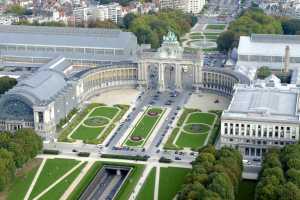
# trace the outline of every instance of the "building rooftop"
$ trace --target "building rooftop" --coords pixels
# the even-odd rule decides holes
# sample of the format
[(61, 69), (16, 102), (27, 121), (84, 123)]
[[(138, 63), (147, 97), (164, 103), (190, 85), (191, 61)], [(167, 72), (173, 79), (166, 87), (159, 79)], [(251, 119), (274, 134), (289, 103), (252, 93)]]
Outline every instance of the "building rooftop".
[(22, 45), (36, 45), (53, 46), (76, 47), (82, 47), (90, 48), (88, 47), (99, 48), (125, 48), (131, 46), (132, 38), (136, 38), (133, 34), (129, 32), (124, 32), (120, 30), (116, 29), (97, 29), (99, 28), (91, 29), (81, 28), (59, 27), (47, 27), (25, 26), (10, 26), (0, 25), (0, 44)]
[(240, 39), (238, 49), (238, 54), (241, 55), (252, 55), (275, 56), (284, 56), (285, 54), (285, 50), (286, 46), (290, 46), (290, 57), (300, 57), (300, 36), (284, 35), (264, 35), (252, 34), (251, 37), (247, 36), (241, 36)]
[(300, 123), (299, 118), (298, 107), (298, 103), (299, 89), (290, 85), (285, 86), (272, 83), (261, 82), (261, 83), (249, 86), (243, 85), (237, 85), (230, 105), (228, 109), (223, 112), (222, 118), (225, 119), (251, 120), (266, 121), (278, 121), (282, 122), (287, 121), (293, 123)]

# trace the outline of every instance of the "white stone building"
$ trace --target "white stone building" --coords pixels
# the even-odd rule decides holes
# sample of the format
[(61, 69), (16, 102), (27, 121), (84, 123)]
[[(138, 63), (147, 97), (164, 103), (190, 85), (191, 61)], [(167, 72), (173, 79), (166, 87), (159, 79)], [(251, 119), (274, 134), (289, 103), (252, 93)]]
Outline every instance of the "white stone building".
[(229, 108), (223, 112), (221, 119), (221, 131), (220, 146), (230, 146), (239, 149), (245, 159), (260, 158), (267, 149), (274, 147), (280, 148), (288, 144), (296, 143), (299, 139), (299, 127), (300, 123), (299, 116), (299, 88), (294, 85), (282, 85), (277, 77), (272, 75), (263, 81), (258, 81), (250, 86), (239, 84), (235, 86), (235, 91)]
[(91, 19), (94, 20), (99, 20), (101, 21), (110, 20), (116, 23), (118, 23), (120, 19), (122, 16), (122, 7), (117, 3), (110, 3), (112, 4), (102, 5), (101, 5), (94, 7), (78, 8), (73, 11), (73, 12), (75, 19), (75, 23), (78, 24), (84, 22), (85, 22)]
[(183, 12), (198, 14), (196, 13), (200, 13), (203, 8), (203, 7), (205, 4), (206, 3), (205, 0), (160, 0), (160, 9), (168, 9), (166, 8), (175, 9), (179, 9), (185, 11)]

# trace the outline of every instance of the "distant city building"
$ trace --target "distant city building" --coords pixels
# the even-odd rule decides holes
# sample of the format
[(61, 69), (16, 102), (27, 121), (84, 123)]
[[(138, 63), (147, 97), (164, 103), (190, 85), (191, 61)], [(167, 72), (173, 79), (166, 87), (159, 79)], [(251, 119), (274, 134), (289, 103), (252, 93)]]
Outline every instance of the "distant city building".
[(76, 8), (73, 12), (76, 24), (83, 24), (81, 23), (86, 22), (89, 20), (99, 20), (101, 21), (110, 20), (116, 23), (120, 22), (119, 21), (122, 16), (122, 7), (117, 3), (111, 3), (113, 4), (101, 5), (93, 7)]
[(263, 81), (258, 81), (254, 84), (250, 85), (235, 85), (235, 91), (228, 109), (223, 112), (221, 119), (221, 133), (220, 146), (230, 146), (239, 149), (244, 158), (260, 158), (268, 149), (273, 147), (280, 148), (288, 144), (298, 143), (299, 137), (300, 113), (299, 100), (299, 88), (294, 85), (282, 85), (277, 77), (272, 75)]
[(205, 0), (160, 0), (160, 9), (169, 9), (167, 8), (174, 9), (179, 9), (185, 12), (189, 13), (193, 13), (195, 14), (200, 13), (203, 8), (205, 4)]
[(260, 0), (258, 3), (259, 7), (269, 14), (279, 16), (286, 16), (300, 19), (300, 1), (298, 0)]

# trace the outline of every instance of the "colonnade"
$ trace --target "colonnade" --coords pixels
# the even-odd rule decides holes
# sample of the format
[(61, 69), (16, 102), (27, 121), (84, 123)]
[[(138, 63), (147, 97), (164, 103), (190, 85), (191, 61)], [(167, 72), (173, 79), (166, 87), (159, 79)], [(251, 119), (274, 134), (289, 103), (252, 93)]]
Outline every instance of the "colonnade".
[(184, 63), (185, 62), (179, 63), (177, 63), (153, 61), (154, 62), (140, 62), (138, 65), (138, 81), (139, 85), (148, 87), (149, 81), (149, 68), (152, 64), (158, 67), (158, 88), (160, 91), (164, 91), (167, 89), (166, 84), (165, 76), (166, 66), (170, 66), (168, 65), (174, 66), (175, 72), (175, 84), (176, 90), (181, 90), (183, 87), (183, 80), (182, 82), (183, 77), (182, 74), (184, 70), (183, 69), (184, 65), (185, 66), (189, 68), (192, 67), (193, 83), (194, 86), (200, 87), (202, 79), (202, 74), (201, 65), (194, 64), (188, 63), (190, 62)]

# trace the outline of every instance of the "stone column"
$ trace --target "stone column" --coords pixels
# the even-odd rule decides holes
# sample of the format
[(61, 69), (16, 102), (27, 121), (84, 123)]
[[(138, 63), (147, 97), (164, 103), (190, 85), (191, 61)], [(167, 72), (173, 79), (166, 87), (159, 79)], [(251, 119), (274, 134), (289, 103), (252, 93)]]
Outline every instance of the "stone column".
[(181, 90), (182, 88), (182, 66), (180, 64), (176, 64), (175, 67), (175, 85), (177, 90)]
[(193, 65), (194, 71), (193, 69), (194, 75), (193, 74), (194, 78), (194, 83), (193, 83), (197, 91), (198, 91), (201, 85), (202, 79), (202, 71), (200, 67), (200, 65), (195, 65), (197, 64)]
[(142, 64), (140, 61), (138, 64), (138, 81), (141, 81), (142, 79)]
[(159, 67), (159, 89), (160, 91), (164, 91), (165, 89), (165, 85), (164, 74), (165, 68), (164, 64), (161, 64), (160, 62)]

